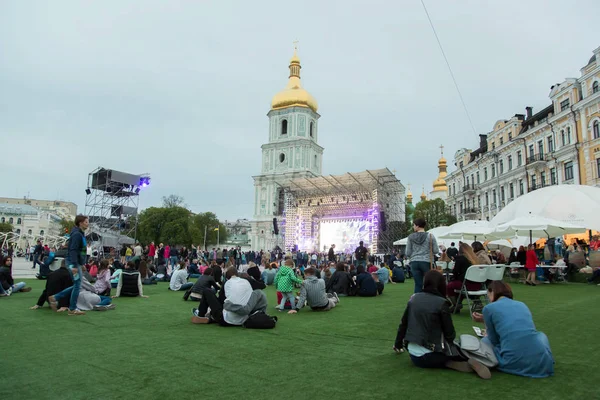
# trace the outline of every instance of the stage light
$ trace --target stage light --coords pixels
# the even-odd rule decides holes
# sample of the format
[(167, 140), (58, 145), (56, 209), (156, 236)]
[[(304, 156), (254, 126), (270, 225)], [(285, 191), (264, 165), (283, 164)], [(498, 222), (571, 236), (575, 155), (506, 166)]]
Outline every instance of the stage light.
[(91, 191), (88, 187), (85, 191), (87, 195), (90, 195), (91, 193)]
[(139, 186), (138, 188), (135, 189), (135, 193), (138, 194), (139, 194), (140, 190)]
[(141, 177), (139, 181), (139, 186), (144, 188), (150, 185), (150, 178), (148, 177)]

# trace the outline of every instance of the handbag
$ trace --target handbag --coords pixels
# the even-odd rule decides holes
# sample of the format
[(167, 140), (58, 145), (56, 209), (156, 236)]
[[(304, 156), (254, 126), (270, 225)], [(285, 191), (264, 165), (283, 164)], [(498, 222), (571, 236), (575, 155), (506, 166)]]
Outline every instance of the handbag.
[(442, 333), (441, 343), (442, 349), (442, 351), (446, 356), (451, 357), (464, 357), (459, 350), (459, 349), (458, 345), (454, 342), (448, 342)]
[(430, 260), (430, 270), (435, 268), (434, 258), (433, 251), (433, 247), (432, 234), (429, 234), (429, 244), (430, 250), (429, 254)]
[(496, 367), (498, 365), (498, 361), (495, 355), (493, 348), (488, 344), (471, 335), (465, 334), (460, 335), (459, 350), (462, 356), (473, 359), (490, 368)]
[(248, 329), (271, 329), (275, 328), (277, 321), (277, 317), (273, 316), (270, 316), (262, 311), (258, 311), (253, 314), (249, 316), (249, 318), (244, 322), (243, 326)]

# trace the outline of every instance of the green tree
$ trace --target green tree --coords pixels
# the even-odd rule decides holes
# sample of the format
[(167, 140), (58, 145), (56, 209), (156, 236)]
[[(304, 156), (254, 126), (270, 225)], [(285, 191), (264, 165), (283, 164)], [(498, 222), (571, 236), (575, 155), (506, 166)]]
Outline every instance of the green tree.
[(185, 202), (183, 197), (176, 195), (171, 195), (167, 196), (163, 196), (162, 200), (164, 209), (165, 208), (182, 207), (186, 207)]
[(0, 223), (0, 233), (8, 233), (13, 231), (13, 227), (12, 224), (8, 223)]
[(70, 233), (75, 224), (73, 219), (67, 219), (63, 218), (60, 222), (61, 228), (61, 233), (63, 234)]
[(427, 230), (442, 226), (448, 226), (457, 222), (455, 217), (447, 212), (446, 205), (442, 199), (435, 199), (433, 200), (429, 200), (421, 201), (415, 206), (414, 219), (421, 218), (427, 222)]
[(192, 241), (190, 230), (191, 215), (190, 211), (182, 207), (175, 206), (173, 207), (152, 207), (144, 210), (139, 214), (138, 225), (138, 237), (141, 242), (146, 243), (152, 242), (159, 243), (164, 243), (189, 246)]
[(194, 215), (193, 220), (192, 235), (194, 244), (204, 245), (204, 235), (206, 230), (206, 244), (207, 246), (226, 242), (228, 238), (228, 233), (226, 227), (220, 222), (215, 214), (211, 212), (207, 212)]

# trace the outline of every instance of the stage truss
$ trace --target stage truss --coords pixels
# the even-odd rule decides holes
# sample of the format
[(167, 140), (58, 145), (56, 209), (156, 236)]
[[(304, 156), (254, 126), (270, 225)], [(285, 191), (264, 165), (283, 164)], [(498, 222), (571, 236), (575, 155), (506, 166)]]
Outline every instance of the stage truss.
[(312, 178), (300, 178), (291, 180), (284, 190), (284, 204), (282, 229), (285, 233), (285, 248), (291, 249), (297, 246), (300, 250), (311, 251), (324, 251), (320, 246), (320, 222), (333, 221), (339, 222), (363, 220), (367, 225), (367, 236), (365, 243), (370, 249), (371, 253), (379, 253), (391, 250), (393, 241), (396, 239), (386, 227), (382, 225), (382, 217), (385, 218), (385, 225), (395, 222), (404, 221), (404, 186), (388, 168), (384, 169), (352, 173), (336, 176), (323, 176)]

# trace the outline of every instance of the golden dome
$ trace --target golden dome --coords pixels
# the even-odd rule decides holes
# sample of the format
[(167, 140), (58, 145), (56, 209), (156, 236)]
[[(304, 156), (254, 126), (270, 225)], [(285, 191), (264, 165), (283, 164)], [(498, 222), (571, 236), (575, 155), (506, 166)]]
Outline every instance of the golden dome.
[(410, 184), (408, 187), (408, 192), (406, 196), (406, 199), (408, 203), (412, 203), (413, 197), (413, 195), (410, 189)]
[(448, 191), (447, 185), (445, 179), (447, 175), (447, 162), (443, 155), (443, 146), (440, 146), (442, 150), (441, 157), (438, 162), (438, 168), (439, 172), (438, 177), (433, 183), (434, 192), (443, 191)]
[(285, 89), (275, 95), (272, 100), (271, 107), (272, 110), (296, 106), (307, 107), (316, 112), (318, 108), (317, 100), (301, 86), (300, 75), (300, 71), (301, 67), (299, 58), (295, 49), (294, 54), (290, 61), (289, 70), (290, 68), (290, 74), (288, 83)]
[(427, 196), (424, 189), (424, 185), (423, 187), (423, 190), (421, 195), (420, 198), (421, 201), (425, 201), (427, 198)]

